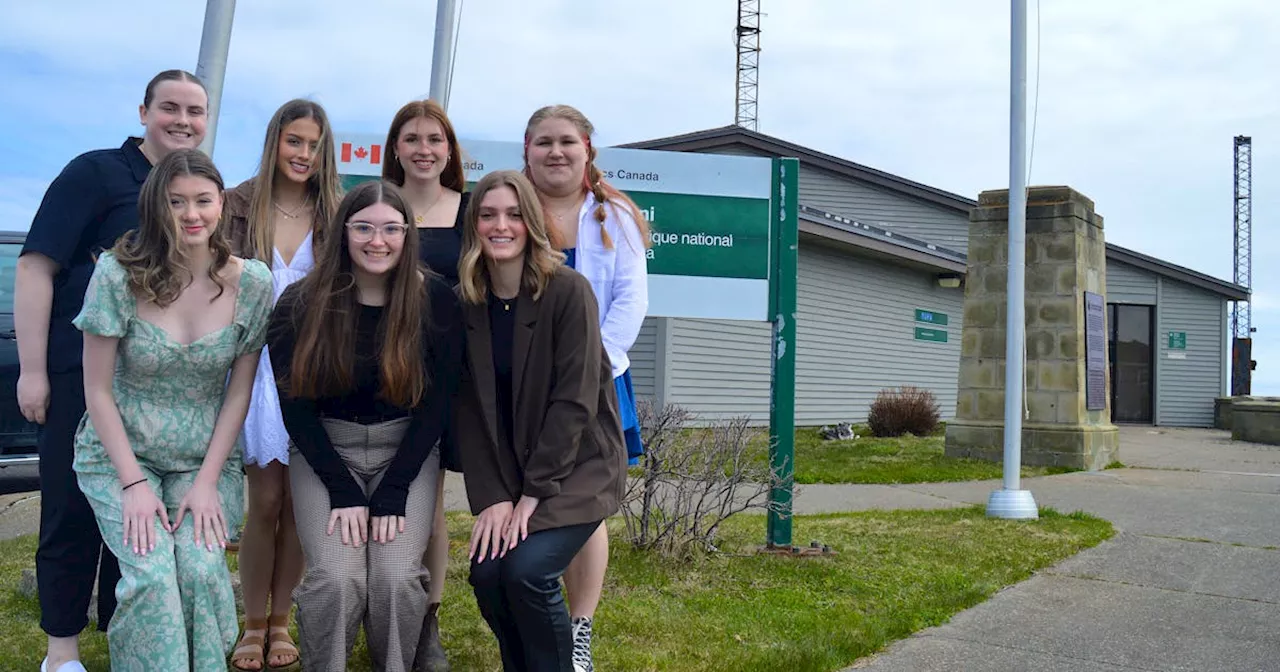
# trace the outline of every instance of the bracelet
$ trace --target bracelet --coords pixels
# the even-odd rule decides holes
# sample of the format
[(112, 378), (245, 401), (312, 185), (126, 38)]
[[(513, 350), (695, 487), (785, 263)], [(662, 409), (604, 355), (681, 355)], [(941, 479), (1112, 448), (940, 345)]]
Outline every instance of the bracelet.
[(138, 484), (145, 482), (148, 479), (144, 478), (138, 480), (123, 487), (122, 492)]

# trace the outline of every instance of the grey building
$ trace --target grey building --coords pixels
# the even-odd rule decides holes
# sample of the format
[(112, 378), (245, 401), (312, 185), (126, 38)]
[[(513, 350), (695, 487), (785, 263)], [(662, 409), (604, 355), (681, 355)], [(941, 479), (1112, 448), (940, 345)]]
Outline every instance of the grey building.
[[(796, 424), (804, 426), (863, 420), (878, 391), (908, 384), (934, 391), (945, 419), (955, 415), (969, 214), (976, 201), (736, 126), (628, 144), (623, 147), (799, 159), (800, 239), (798, 273)], [(1111, 339), (1113, 409), (1116, 421), (1178, 426), (1212, 426), (1214, 398), (1226, 394), (1228, 379), (1228, 302), (1249, 296), (1245, 288), (1129, 250), (1107, 245), (1108, 329)], [(683, 406), (704, 418), (746, 415), (759, 424), (768, 422), (770, 329), (767, 323), (649, 317), (631, 354), (636, 395)]]

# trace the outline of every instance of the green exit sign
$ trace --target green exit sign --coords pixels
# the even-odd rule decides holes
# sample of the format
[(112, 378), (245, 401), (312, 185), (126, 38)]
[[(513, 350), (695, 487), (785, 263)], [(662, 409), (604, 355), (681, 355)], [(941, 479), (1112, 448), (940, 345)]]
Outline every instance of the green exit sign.
[(1186, 350), (1187, 346), (1187, 336), (1185, 331), (1170, 331), (1168, 334), (1168, 349), (1173, 350)]
[(915, 321), (941, 325), (948, 325), (948, 316), (944, 313), (925, 310), (916, 308), (915, 311)]
[(948, 334), (946, 330), (919, 327), (915, 327), (915, 340), (938, 342), (945, 343), (948, 341)]

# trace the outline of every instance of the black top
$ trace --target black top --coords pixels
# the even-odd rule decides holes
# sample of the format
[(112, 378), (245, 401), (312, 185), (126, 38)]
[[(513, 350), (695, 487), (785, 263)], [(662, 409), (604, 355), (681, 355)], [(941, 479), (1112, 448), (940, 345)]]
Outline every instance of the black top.
[[(348, 393), (312, 399), (292, 398), (284, 385), (279, 390), (283, 422), (293, 442), (328, 489), (331, 509), (368, 505), (371, 516), (404, 515), (408, 488), (441, 436), (450, 418), (451, 402), (459, 387), (465, 334), (458, 300), (450, 287), (437, 278), (428, 282), (430, 308), (424, 316), (423, 354), (429, 386), (418, 405), (406, 410), (379, 398), (381, 339), (378, 332), (384, 308), (361, 305), (357, 321), (354, 389)], [(368, 425), (407, 416), (412, 418), (399, 449), (377, 489), (367, 498), (337, 453), (321, 423), (322, 416)], [(283, 381), (290, 372), (297, 334), (294, 316), (300, 282), (286, 289), (272, 315), (266, 343), (277, 379)]]
[(490, 292), (488, 298), (488, 309), (490, 321), (492, 349), (492, 357), (496, 380), (495, 390), (502, 435), (500, 440), (504, 446), (512, 446), (514, 417), (513, 388), (513, 360), (516, 307), (519, 297), (508, 300), (500, 299)]
[(138, 227), (138, 201), (140, 189), (152, 166), (140, 150), (141, 138), (129, 137), (120, 148), (89, 151), (71, 160), (49, 186), (33, 220), (22, 251), (43, 254), (58, 264), (59, 269), (54, 278), (47, 353), (48, 373), (65, 373), (81, 367), (83, 344), (82, 335), (71, 323), (80, 311), (97, 256), (102, 250), (111, 248), (122, 234)]
[(461, 252), (462, 230), (465, 213), (471, 193), (463, 192), (453, 228), (429, 227), (418, 227), (419, 237), (419, 259), (435, 272), (441, 275), (452, 287), (458, 283), (458, 264)]

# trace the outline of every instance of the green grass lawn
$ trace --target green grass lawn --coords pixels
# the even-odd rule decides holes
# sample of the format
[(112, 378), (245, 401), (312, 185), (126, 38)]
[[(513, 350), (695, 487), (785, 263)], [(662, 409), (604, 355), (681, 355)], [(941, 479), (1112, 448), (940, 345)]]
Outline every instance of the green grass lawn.
[[(765, 532), (762, 516), (738, 516), (725, 525), (722, 548), (730, 552), (681, 565), (632, 550), (621, 542), (621, 520), (610, 521), (615, 534), (608, 580), (596, 621), (595, 656), (598, 670), (674, 670), (833, 671), (920, 629), (943, 623), (959, 611), (983, 601), (1001, 588), (1029, 577), (1031, 573), (1112, 536), (1111, 523), (1081, 514), (1062, 515), (1045, 508), (1037, 522), (987, 520), (980, 507), (959, 510), (878, 512), (796, 517), (793, 536), (799, 546), (816, 539), (838, 551), (834, 556), (815, 558), (770, 557), (753, 553)], [(441, 618), (444, 643), (456, 670), (499, 670), (496, 642), (477, 611), (466, 577), (465, 552), (471, 517), (450, 513), (452, 556)], [(37, 603), (15, 591), (22, 569), (31, 566), (37, 540), (31, 535), (0, 543), (0, 584), (11, 587), (0, 595), (0, 670), (35, 669), (44, 650)], [(105, 635), (95, 632), (84, 637), (85, 664), (91, 672), (108, 670)], [(372, 669), (362, 642), (358, 644), (349, 669), (361, 671)]]
[[(865, 426), (857, 426), (854, 432), (860, 437), (855, 440), (823, 440), (817, 428), (797, 429), (795, 447), (795, 481), (800, 484), (827, 483), (900, 484), (911, 483), (998, 479), (1002, 477), (1002, 464), (975, 459), (946, 457), (944, 453), (944, 434), (940, 431), (928, 436), (917, 437), (877, 438), (872, 436)], [(1022, 467), (1021, 474), (1026, 477), (1070, 472), (1068, 467)]]

